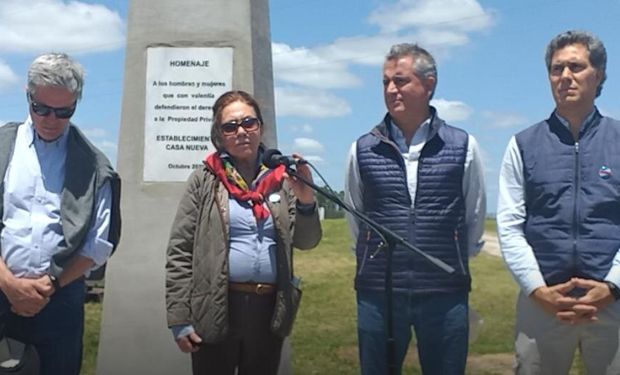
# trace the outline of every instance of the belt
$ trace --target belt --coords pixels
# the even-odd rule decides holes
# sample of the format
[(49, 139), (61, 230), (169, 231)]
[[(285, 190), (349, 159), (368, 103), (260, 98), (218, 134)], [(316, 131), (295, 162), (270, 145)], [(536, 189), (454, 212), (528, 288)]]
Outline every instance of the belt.
[(272, 284), (252, 283), (233, 283), (232, 281), (229, 285), (229, 290), (233, 291), (256, 294), (258, 295), (273, 294), (276, 290), (276, 286)]

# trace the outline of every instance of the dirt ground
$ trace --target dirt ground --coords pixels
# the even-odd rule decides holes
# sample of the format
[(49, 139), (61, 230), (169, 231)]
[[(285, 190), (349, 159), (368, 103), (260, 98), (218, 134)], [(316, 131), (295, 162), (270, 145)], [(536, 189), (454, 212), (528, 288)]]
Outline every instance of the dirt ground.
[(490, 234), (486, 233), (483, 236), (483, 241), (484, 239), (485, 243), (482, 249), (482, 251), (484, 251), (492, 255), (499, 256), (501, 256), (498, 240), (496, 234), (494, 233)]

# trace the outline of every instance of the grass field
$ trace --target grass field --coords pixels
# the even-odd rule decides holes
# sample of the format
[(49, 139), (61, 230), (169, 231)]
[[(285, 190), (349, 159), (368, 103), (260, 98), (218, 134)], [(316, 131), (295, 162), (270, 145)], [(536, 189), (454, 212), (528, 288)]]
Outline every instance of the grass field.
[[(293, 355), (293, 367), (296, 375), (327, 374), (347, 375), (358, 374), (355, 298), (353, 280), (355, 265), (346, 224), (343, 218), (323, 221), (323, 238), (320, 245), (312, 251), (295, 253), (295, 269), (297, 274), (303, 278), (304, 295), (292, 337)], [(480, 314), (482, 323), (473, 327), (477, 334), (476, 340), (471, 343), (468, 364), (468, 375), (511, 374), (514, 314), (514, 304), (517, 288), (500, 258), (483, 253), (472, 260), (470, 264), (473, 281), (473, 288), (470, 298), (470, 306)], [(83, 374), (94, 374), (101, 310), (101, 305), (89, 302), (86, 307), (85, 349)], [(410, 350), (404, 368), (404, 374), (420, 374), (414, 350)], [(494, 223), (488, 223), (488, 228), (494, 228)]]
[[(296, 272), (304, 278), (304, 296), (292, 339), (294, 351), (293, 363), (296, 374), (359, 374), (357, 351), (355, 296), (352, 283), (355, 267), (355, 260), (351, 251), (345, 220), (329, 220), (324, 223), (324, 236), (319, 247), (309, 252), (296, 252)], [(473, 277), (473, 290), (471, 294), (471, 305), (479, 314), (483, 322), (478, 328), (477, 338), (470, 347), (471, 358), (488, 355), (493, 359), (495, 354), (509, 353), (508, 363), (511, 359), (514, 313), (513, 306), (517, 289), (500, 258), (482, 254), (471, 262), (471, 270)], [(472, 374), (490, 374), (497, 373), (497, 360), (490, 359), (489, 370), (478, 367), (480, 361), (474, 361), (478, 365), (470, 370)], [(405, 364), (405, 373), (420, 373), (413, 354), (414, 350), (410, 350), (410, 355)]]

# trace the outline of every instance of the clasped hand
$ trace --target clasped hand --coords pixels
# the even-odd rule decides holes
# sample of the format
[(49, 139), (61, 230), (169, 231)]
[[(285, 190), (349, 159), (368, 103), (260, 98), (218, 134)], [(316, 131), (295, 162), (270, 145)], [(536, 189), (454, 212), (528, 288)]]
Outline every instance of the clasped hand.
[[(591, 322), (598, 320), (597, 314), (599, 310), (615, 301), (606, 283), (593, 280), (577, 278), (573, 278), (565, 283), (555, 285), (550, 287), (546, 286), (537, 288), (530, 296), (548, 312), (556, 316), (556, 318), (565, 323), (574, 325)], [(571, 295), (571, 292), (577, 288), (582, 289), (586, 293), (578, 297)]]
[(54, 289), (48, 276), (45, 275), (35, 279), (19, 278), (13, 277), (5, 286), (3, 290), (11, 305), (11, 311), (18, 315), (26, 317), (31, 317), (39, 313), (47, 304), (54, 291)]

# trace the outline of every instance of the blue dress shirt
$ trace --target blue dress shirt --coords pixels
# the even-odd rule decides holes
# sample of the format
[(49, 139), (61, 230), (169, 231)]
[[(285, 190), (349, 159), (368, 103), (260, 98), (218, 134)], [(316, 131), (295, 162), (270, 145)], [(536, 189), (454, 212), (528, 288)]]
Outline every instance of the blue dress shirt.
[[(36, 133), (30, 117), (18, 129), (13, 154), (4, 177), (4, 208), (2, 220), (4, 227), (1, 233), (0, 245), (2, 258), (11, 272), (17, 277), (35, 278), (47, 274), (51, 258), (57, 251), (59, 246), (64, 240), (61, 213), (61, 197), (64, 184), (68, 134), (68, 126), (59, 138), (50, 142), (41, 139)], [(83, 245), (76, 254), (92, 259), (96, 268), (105, 263), (111, 253), (113, 245), (107, 241), (109, 229), (112, 193), (111, 187), (108, 181), (97, 194), (94, 215)]]

